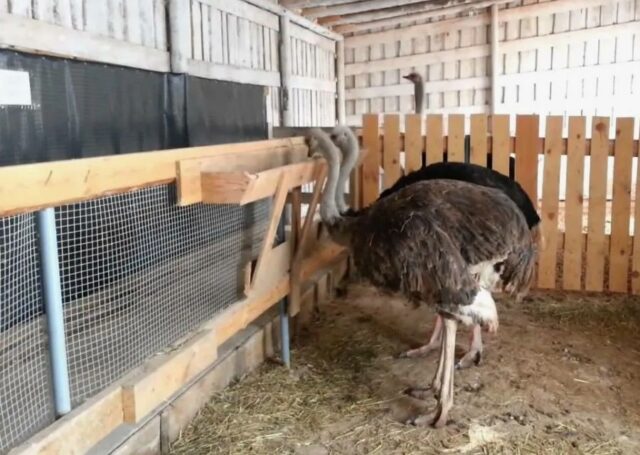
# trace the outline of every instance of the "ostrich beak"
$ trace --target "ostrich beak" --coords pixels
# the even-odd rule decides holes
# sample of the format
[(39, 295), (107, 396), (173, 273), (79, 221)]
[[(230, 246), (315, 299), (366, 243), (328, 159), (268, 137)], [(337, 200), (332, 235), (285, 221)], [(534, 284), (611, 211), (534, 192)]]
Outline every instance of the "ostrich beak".
[(412, 79), (411, 75), (406, 75), (402, 76), (402, 77), (408, 80), (412, 80)]

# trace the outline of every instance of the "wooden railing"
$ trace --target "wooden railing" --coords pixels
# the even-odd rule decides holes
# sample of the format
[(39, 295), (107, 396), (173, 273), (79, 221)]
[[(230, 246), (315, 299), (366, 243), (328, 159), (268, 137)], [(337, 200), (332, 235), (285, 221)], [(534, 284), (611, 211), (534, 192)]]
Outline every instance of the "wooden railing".
[[(519, 115), (515, 117), (515, 136), (511, 136), (509, 115), (488, 116), (484, 114), (471, 114), (469, 131), (465, 131), (465, 115), (428, 115), (424, 117), (412, 114), (405, 117), (405, 131), (401, 133), (399, 114), (385, 114), (381, 123), (379, 114), (367, 114), (363, 116), (362, 143), (369, 151), (351, 186), (355, 205), (366, 206), (376, 200), (380, 191), (392, 185), (401, 175), (419, 168), (425, 159), (426, 164), (442, 161), (446, 153), (448, 161), (467, 161), (486, 166), (490, 155), (493, 169), (508, 175), (510, 157), (515, 158), (515, 178), (538, 205), (546, 245), (540, 252), (537, 284), (539, 288), (552, 289), (640, 293), (640, 242), (634, 242), (634, 234), (640, 230), (637, 200), (639, 188), (633, 177), (632, 168), (638, 166), (638, 139), (634, 137), (634, 118), (593, 117), (591, 132), (586, 130), (586, 117), (570, 117), (567, 137), (563, 137), (562, 117), (550, 116), (545, 119), (534, 115)], [(609, 139), (609, 124), (615, 122), (615, 139)], [(545, 133), (543, 138), (539, 133), (542, 121)], [(560, 190), (562, 185), (566, 188), (563, 197)], [(400, 166), (404, 155), (404, 169)]]

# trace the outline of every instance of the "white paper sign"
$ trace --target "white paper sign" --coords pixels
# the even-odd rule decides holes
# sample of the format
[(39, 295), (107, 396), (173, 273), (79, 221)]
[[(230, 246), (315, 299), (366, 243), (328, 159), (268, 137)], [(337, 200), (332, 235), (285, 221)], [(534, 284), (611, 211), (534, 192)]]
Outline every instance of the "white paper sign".
[(24, 71), (17, 71), (0, 69), (0, 105), (24, 105), (29, 106), (32, 104), (30, 84), (29, 73)]

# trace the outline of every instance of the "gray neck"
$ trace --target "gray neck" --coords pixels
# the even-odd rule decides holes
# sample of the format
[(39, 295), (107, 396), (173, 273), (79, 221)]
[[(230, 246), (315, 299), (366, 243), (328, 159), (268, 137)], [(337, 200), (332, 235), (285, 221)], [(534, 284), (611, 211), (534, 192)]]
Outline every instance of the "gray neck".
[(324, 222), (330, 225), (338, 221), (341, 217), (336, 204), (336, 191), (339, 177), (340, 167), (339, 157), (337, 149), (332, 143), (331, 145), (330, 150), (326, 150), (324, 155), (328, 165), (328, 174), (321, 200), (320, 214), (323, 222)]
[(336, 202), (339, 211), (343, 213), (347, 211), (349, 207), (346, 201), (345, 195), (346, 189), (346, 183), (351, 173), (357, 162), (359, 155), (359, 145), (356, 136), (351, 134), (348, 137), (348, 143), (340, 147), (343, 157), (342, 163), (337, 183)]
[(424, 83), (421, 77), (414, 83), (414, 89), (415, 111), (416, 114), (422, 114), (424, 106)]

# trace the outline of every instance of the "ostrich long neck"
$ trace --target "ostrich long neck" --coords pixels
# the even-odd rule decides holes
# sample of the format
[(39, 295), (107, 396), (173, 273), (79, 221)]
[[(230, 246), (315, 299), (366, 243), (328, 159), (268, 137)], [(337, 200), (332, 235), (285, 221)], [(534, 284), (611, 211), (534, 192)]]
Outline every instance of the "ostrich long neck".
[(424, 82), (421, 76), (414, 82), (414, 93), (415, 109), (415, 113), (420, 115), (423, 113), (424, 101)]
[(342, 164), (340, 170), (337, 186), (336, 202), (340, 211), (343, 212), (349, 208), (345, 198), (346, 187), (346, 183), (358, 159), (359, 152), (359, 148), (357, 140), (354, 136), (350, 135), (347, 145), (341, 149), (343, 156)]
[(320, 214), (323, 222), (329, 225), (333, 225), (341, 219), (341, 217), (336, 204), (336, 191), (339, 178), (340, 169), (339, 168), (339, 157), (336, 152), (326, 151), (325, 156), (328, 166), (328, 174), (321, 200)]

